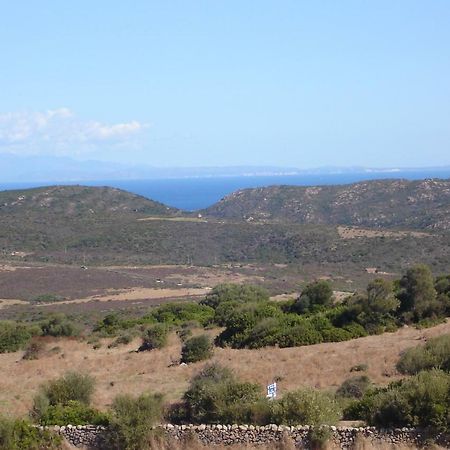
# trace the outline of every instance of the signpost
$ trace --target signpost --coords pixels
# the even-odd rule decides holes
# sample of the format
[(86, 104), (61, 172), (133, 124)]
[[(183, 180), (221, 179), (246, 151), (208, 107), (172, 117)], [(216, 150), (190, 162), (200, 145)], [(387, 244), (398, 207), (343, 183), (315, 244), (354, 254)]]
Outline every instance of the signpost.
[(272, 400), (276, 398), (277, 392), (277, 386), (276, 382), (272, 382), (274, 383), (268, 385), (267, 388), (267, 395), (266, 397)]

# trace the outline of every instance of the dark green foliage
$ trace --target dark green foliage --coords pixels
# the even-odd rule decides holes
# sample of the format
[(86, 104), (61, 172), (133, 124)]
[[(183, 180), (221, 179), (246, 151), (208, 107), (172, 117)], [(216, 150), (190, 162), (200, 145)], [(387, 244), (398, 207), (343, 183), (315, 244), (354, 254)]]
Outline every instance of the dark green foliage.
[(108, 425), (109, 421), (109, 416), (85, 404), (78, 401), (71, 400), (63, 404), (49, 405), (39, 419), (39, 423), (42, 425), (57, 425), (64, 426), (68, 424), (75, 425)]
[(31, 299), (32, 302), (41, 303), (50, 303), (57, 302), (65, 299), (57, 295), (51, 294), (42, 294), (37, 296), (36, 296)]
[(163, 404), (163, 400), (160, 395), (150, 394), (145, 394), (135, 398), (128, 395), (121, 395), (115, 398), (112, 407), (112, 414), (107, 435), (107, 448), (111, 450), (142, 450), (148, 448), (149, 441), (153, 433), (153, 426), (159, 422), (162, 416)]
[(429, 427), (443, 431), (450, 431), (450, 374), (434, 369), (430, 371), (423, 371), (411, 378), (392, 383), (388, 387), (372, 391), (368, 391), (360, 401), (352, 404), (345, 416), (365, 420), (370, 424), (382, 427), (400, 427), (404, 426)]
[(80, 327), (76, 324), (68, 319), (64, 314), (56, 314), (56, 313), (49, 316), (49, 318), (44, 321), (40, 324), (43, 336), (51, 336), (55, 337), (66, 336), (64, 337), (76, 336), (80, 334)]
[(370, 388), (371, 384), (370, 380), (367, 376), (363, 375), (361, 376), (353, 377), (346, 380), (341, 385), (336, 392), (337, 397), (352, 398), (362, 398), (366, 391)]
[(167, 343), (168, 336), (169, 330), (168, 326), (164, 324), (155, 324), (146, 329), (143, 335), (142, 339), (142, 343), (138, 351), (146, 351), (150, 350), (163, 348)]
[(283, 397), (274, 404), (274, 422), (289, 425), (307, 424), (310, 425), (319, 425), (326, 424), (331, 425), (337, 422), (341, 416), (341, 411), (337, 403), (332, 397), (325, 393), (316, 390), (308, 389), (301, 389), (299, 390), (286, 393)]
[(197, 423), (245, 423), (249, 422), (251, 408), (254, 403), (262, 399), (261, 390), (259, 386), (251, 383), (244, 383), (237, 381), (232, 372), (216, 364), (207, 366), (196, 376), (192, 380), (189, 388), (184, 395), (184, 399), (186, 406), (187, 420)]
[(151, 312), (150, 316), (154, 318), (157, 322), (169, 324), (180, 325), (186, 322), (195, 321), (203, 325), (205, 325), (212, 320), (215, 311), (210, 306), (193, 303), (168, 303), (157, 308)]
[(0, 418), (0, 448), (3, 450), (58, 450), (62, 449), (62, 440), (59, 435), (46, 431), (42, 431), (23, 420), (13, 420)]
[(115, 313), (111, 313), (106, 315), (96, 326), (94, 329), (95, 332), (99, 332), (103, 334), (109, 335), (113, 335), (121, 328), (120, 324), (120, 320), (119, 316)]
[(39, 391), (34, 400), (33, 408), (30, 415), (36, 420), (40, 421), (46, 414), (49, 408), (60, 405), (64, 406), (73, 401), (86, 405), (89, 405), (94, 389), (95, 380), (89, 375), (76, 372), (68, 372), (63, 376), (49, 381), (41, 386)]
[(417, 265), (407, 271), (400, 281), (401, 292), (399, 294), (399, 298), (401, 302), (401, 310), (404, 316), (407, 320), (416, 321), (425, 318), (443, 314), (443, 305), (437, 299), (437, 293), (434, 284), (434, 280), (430, 269), (425, 265)]
[(319, 280), (309, 284), (304, 288), (299, 298), (293, 306), (293, 311), (300, 313), (304, 313), (315, 309), (319, 307), (329, 307), (332, 302), (332, 297), (333, 293), (332, 288), (329, 282), (323, 280)]
[(192, 363), (208, 359), (212, 356), (213, 352), (213, 348), (212, 343), (208, 335), (198, 335), (200, 336), (193, 337), (187, 340), (184, 344), (182, 348), (181, 361), (187, 363)]
[(431, 339), (423, 346), (412, 348), (406, 351), (401, 357), (397, 364), (397, 369), (403, 374), (407, 374), (412, 375), (418, 373), (423, 370), (427, 370), (433, 368), (441, 369), (450, 372), (450, 334), (449, 334)]
[(269, 293), (264, 288), (257, 286), (225, 283), (216, 286), (206, 297), (201, 303), (215, 309), (222, 303), (228, 302), (251, 303), (269, 300)]
[(18, 323), (9, 321), (0, 321), (0, 353), (15, 352), (23, 348), (28, 342), (31, 338), (31, 333), (30, 328), (23, 324)]

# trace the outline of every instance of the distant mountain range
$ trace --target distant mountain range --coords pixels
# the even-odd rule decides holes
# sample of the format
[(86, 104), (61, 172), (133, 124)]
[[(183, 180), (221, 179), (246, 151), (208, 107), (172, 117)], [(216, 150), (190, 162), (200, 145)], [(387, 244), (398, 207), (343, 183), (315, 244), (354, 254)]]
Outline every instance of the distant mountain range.
[(450, 172), (450, 166), (422, 168), (407, 168), (323, 167), (311, 169), (303, 169), (292, 167), (258, 166), (199, 167), (170, 167), (164, 168), (133, 164), (126, 165), (118, 163), (92, 160), (81, 161), (66, 157), (40, 156), (20, 156), (3, 152), (0, 156), (0, 181), (4, 183), (29, 182), (58, 183), (80, 181), (113, 180), (160, 179), (169, 178), (224, 177), (247, 176), (311, 175), (316, 174), (349, 174), (353, 173), (364, 174), (378, 174), (393, 177), (400, 172), (415, 172), (420, 171), (426, 177), (447, 177)]

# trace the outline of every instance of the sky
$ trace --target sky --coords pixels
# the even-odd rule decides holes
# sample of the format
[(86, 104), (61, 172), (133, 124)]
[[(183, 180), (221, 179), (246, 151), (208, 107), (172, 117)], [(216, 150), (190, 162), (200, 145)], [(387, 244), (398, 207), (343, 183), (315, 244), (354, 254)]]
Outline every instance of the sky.
[(0, 154), (67, 156), (82, 160), (92, 159), (166, 167), (260, 165), (306, 168), (325, 166), (408, 167), (450, 165), (450, 1), (446, 0), (308, 0), (213, 0), (167, 1), (135, 0), (131, 2), (96, 0), (38, 1), (0, 0)]

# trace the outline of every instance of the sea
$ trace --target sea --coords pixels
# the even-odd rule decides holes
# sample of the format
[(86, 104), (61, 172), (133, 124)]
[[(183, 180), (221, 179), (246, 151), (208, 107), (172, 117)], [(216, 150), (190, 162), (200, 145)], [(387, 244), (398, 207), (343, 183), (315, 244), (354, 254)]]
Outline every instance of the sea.
[(217, 177), (204, 177), (137, 180), (64, 181), (5, 183), (0, 182), (0, 190), (19, 189), (60, 184), (79, 184), (91, 186), (109, 186), (119, 188), (163, 203), (167, 205), (188, 211), (198, 210), (210, 206), (229, 194), (240, 189), (277, 185), (288, 185), (307, 186), (345, 184), (367, 180), (401, 178), (412, 180), (418, 180), (428, 178), (438, 178), (445, 179), (450, 178), (450, 168), (439, 168), (436, 169), (410, 170), (390, 172), (332, 173), (316, 174), (268, 175)]

